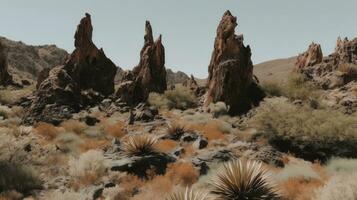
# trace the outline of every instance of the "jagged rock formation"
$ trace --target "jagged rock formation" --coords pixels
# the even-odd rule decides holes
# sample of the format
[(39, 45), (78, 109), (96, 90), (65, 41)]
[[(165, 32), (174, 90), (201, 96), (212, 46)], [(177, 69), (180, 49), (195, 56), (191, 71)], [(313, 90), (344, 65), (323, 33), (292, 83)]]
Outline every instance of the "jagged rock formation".
[(5, 52), (5, 50), (1, 42), (0, 43), (0, 85), (5, 86), (9, 85), (13, 83), (12, 76), (9, 74), (8, 69), (7, 56)]
[(221, 101), (225, 102), (228, 107), (229, 105), (229, 113), (234, 115), (244, 113), (251, 109), (252, 105), (257, 105), (264, 96), (263, 91), (258, 86), (256, 81), (253, 77), (253, 67), (251, 59), (251, 50), (249, 46), (244, 46), (243, 41), (243, 35), (235, 35), (235, 28), (237, 25), (237, 19), (228, 11), (226, 11), (217, 29), (217, 35), (215, 40), (214, 49), (209, 67), (208, 90), (204, 105), (207, 107), (211, 103)]
[(204, 95), (205, 91), (205, 87), (200, 87), (195, 79), (193, 75), (191, 75), (189, 79), (182, 83), (182, 85), (190, 89), (196, 96), (200, 96)]
[(155, 41), (153, 40), (152, 29), (149, 21), (146, 21), (145, 32), (146, 32), (144, 38), (145, 42), (140, 54), (140, 61), (138, 65), (131, 71), (126, 72), (123, 76), (122, 83), (121, 83), (117, 92), (117, 96), (124, 102), (131, 105), (146, 101), (150, 92), (163, 93), (167, 88), (166, 78), (165, 59), (165, 50), (162, 44), (162, 38), (160, 34), (159, 38)]
[(300, 55), (296, 64), (297, 71), (303, 73), (312, 80), (318, 85), (325, 89), (331, 89), (340, 87), (351, 81), (356, 80), (357, 76), (357, 39), (350, 41), (346, 38), (342, 41), (339, 37), (337, 43), (334, 53), (326, 57), (322, 58), (322, 54), (320, 45), (313, 43), (306, 52)]
[(323, 55), (320, 44), (312, 43), (309, 47), (307, 51), (297, 57), (297, 59), (296, 63), (297, 69), (302, 71), (307, 67), (315, 65), (321, 63), (323, 59)]
[(19, 82), (22, 80), (29, 80), (34, 83), (42, 70), (47, 68), (49, 69), (59, 65), (64, 65), (65, 61), (68, 54), (65, 50), (61, 49), (54, 45), (48, 45), (34, 46), (25, 44), (22, 42), (17, 42), (1, 37), (0, 36), (0, 41), (6, 49), (7, 54), (8, 68), (9, 73), (13, 76), (14, 81)]
[(172, 85), (184, 83), (184, 82), (189, 80), (190, 78), (188, 75), (183, 72), (179, 71), (175, 72), (170, 69), (167, 69), (166, 71), (166, 75), (167, 85), (170, 86)]
[(25, 117), (25, 123), (32, 123), (38, 121), (43, 121), (55, 124), (60, 123), (63, 119), (71, 117), (71, 113), (76, 112), (88, 105), (93, 105), (114, 92), (114, 77), (116, 73), (116, 66), (105, 55), (102, 49), (99, 50), (92, 41), (92, 33), (93, 29), (91, 23), (91, 17), (87, 13), (78, 26), (75, 35), (75, 49), (66, 62), (64, 66), (58, 66), (49, 71), (47, 78), (43, 79), (47, 74), (46, 70), (43, 73), (43, 77), (39, 77), (38, 89), (35, 93), (35, 98)]

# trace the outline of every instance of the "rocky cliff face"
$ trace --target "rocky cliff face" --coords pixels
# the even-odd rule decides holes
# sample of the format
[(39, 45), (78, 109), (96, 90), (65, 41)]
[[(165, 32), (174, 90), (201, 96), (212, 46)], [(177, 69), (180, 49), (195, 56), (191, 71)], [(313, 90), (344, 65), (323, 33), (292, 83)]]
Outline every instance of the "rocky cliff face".
[(5, 52), (5, 50), (3, 46), (0, 41), (0, 85), (5, 86), (6, 86), (12, 83), (12, 76), (9, 74), (8, 69), (7, 56)]
[(36, 81), (37, 78), (42, 70), (46, 69), (50, 69), (56, 66), (64, 64), (68, 54), (65, 50), (61, 49), (54, 45), (50, 45), (34, 46), (25, 44), (22, 42), (17, 42), (1, 37), (0, 36), (0, 41), (6, 49), (7, 58), (8, 62), (8, 71), (12, 74), (13, 78), (19, 82), (21, 80), (25, 80)]
[[(39, 121), (49, 122), (55, 124), (60, 123), (63, 119), (71, 117), (71, 113), (76, 112), (86, 106), (99, 101), (114, 92), (114, 77), (116, 73), (116, 67), (105, 55), (102, 49), (99, 50), (92, 41), (92, 28), (90, 15), (87, 13), (78, 26), (75, 36), (75, 49), (66, 62), (65, 65), (56, 67), (48, 72), (45, 70), (38, 80), (38, 89), (35, 93), (35, 98), (25, 117), (25, 123), (32, 123)], [(44, 77), (48, 74), (47, 78)]]
[(243, 43), (243, 35), (235, 35), (235, 28), (237, 25), (237, 19), (228, 11), (226, 11), (217, 29), (217, 33), (214, 46), (214, 49), (209, 67), (208, 90), (204, 105), (208, 107), (210, 103), (221, 101), (225, 102), (229, 107), (230, 114), (238, 114), (246, 112), (254, 105), (257, 105), (264, 96), (264, 93), (261, 91), (253, 77), (253, 67), (251, 59), (251, 50), (249, 46), (246, 47)]
[(140, 53), (140, 61), (138, 65), (131, 71), (124, 74), (122, 81), (119, 88), (117, 92), (118, 97), (124, 102), (131, 105), (146, 101), (150, 92), (163, 93), (167, 88), (166, 78), (165, 59), (165, 50), (162, 44), (162, 38), (160, 34), (159, 38), (155, 41), (153, 39), (151, 23), (147, 21), (145, 27), (144, 46)]

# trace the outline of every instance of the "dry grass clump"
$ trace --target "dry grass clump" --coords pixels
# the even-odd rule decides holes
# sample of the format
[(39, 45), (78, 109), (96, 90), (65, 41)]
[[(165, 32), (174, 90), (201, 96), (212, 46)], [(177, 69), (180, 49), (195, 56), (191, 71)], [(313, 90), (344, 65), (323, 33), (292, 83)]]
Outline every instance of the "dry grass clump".
[(328, 161), (326, 168), (329, 171), (335, 173), (348, 173), (357, 172), (357, 159), (336, 158), (332, 158), (332, 159)]
[(107, 168), (106, 164), (106, 160), (104, 156), (102, 151), (94, 150), (90, 150), (80, 155), (79, 159), (71, 158), (70, 159), (68, 163), (69, 165), (69, 174), (74, 177), (76, 177), (75, 181), (77, 181), (77, 185), (87, 185), (91, 184), (95, 182), (101, 177), (105, 174)]
[(170, 139), (166, 139), (162, 140), (159, 140), (156, 145), (156, 147), (157, 151), (165, 153), (168, 153), (172, 151), (178, 146), (178, 142), (175, 141)]
[(112, 136), (116, 138), (120, 138), (126, 135), (127, 134), (125, 128), (125, 123), (123, 122), (118, 122), (113, 125), (108, 126), (105, 130), (105, 132)]
[(184, 110), (193, 107), (197, 104), (197, 100), (193, 92), (186, 87), (178, 85), (172, 90), (168, 90), (162, 95), (157, 94), (152, 92), (149, 96), (148, 100), (149, 104), (155, 106), (159, 108), (166, 108), (170, 109), (175, 108)]
[(301, 161), (302, 162), (294, 163), (290, 163), (286, 165), (285, 166), (283, 169), (276, 174), (275, 179), (280, 182), (285, 181), (289, 179), (296, 178), (301, 178), (307, 181), (314, 179), (321, 179), (320, 175), (315, 171), (310, 163)]
[(279, 183), (278, 187), (281, 192), (282, 196), (287, 200), (312, 200), (313, 195), (314, 191), (323, 185), (324, 181), (322, 180), (315, 179), (309, 180), (307, 180), (303, 178), (295, 177), (297, 178), (291, 178), (287, 180), (280, 183)]
[(78, 192), (70, 191), (61, 192), (59, 191), (54, 191), (46, 195), (46, 199), (55, 200), (85, 200), (89, 198), (87, 195)]
[(21, 193), (26, 194), (27, 194), (31, 191), (37, 189), (41, 189), (41, 182), (37, 176), (30, 168), (17, 164), (4, 161), (0, 161), (0, 193), (14, 190)]
[(190, 186), (197, 182), (199, 176), (199, 172), (196, 170), (192, 164), (193, 163), (181, 162), (177, 162), (179, 163), (174, 163), (169, 165), (165, 176), (169, 178), (175, 185)]
[(345, 115), (337, 111), (325, 109), (325, 110), (293, 105), (283, 98), (267, 99), (257, 110), (256, 115), (251, 119), (250, 124), (257, 126), (270, 143), (282, 151), (289, 151), (308, 160), (313, 161), (317, 159), (324, 161), (330, 156), (356, 156), (353, 152), (357, 152), (357, 117), (353, 115)]
[(156, 146), (157, 142), (157, 138), (151, 135), (147, 134), (144, 134), (140, 135), (135, 135), (127, 136), (129, 137), (124, 139), (126, 139), (123, 143), (123, 149), (125, 153), (129, 156), (143, 156), (151, 154), (157, 152)]
[(44, 137), (49, 140), (51, 140), (55, 139), (59, 132), (56, 128), (56, 127), (51, 124), (45, 123), (46, 122), (41, 122), (37, 124), (36, 124), (35, 128), (35, 132), (40, 135)]
[(80, 144), (83, 144), (83, 141), (78, 135), (71, 132), (64, 132), (66, 133), (61, 133), (56, 137), (55, 141), (57, 145), (57, 146), (62, 152), (66, 153), (75, 154), (79, 153), (79, 149), (78, 148)]
[(25, 88), (15, 90), (11, 89), (0, 90), (0, 103), (3, 104), (13, 104), (19, 101), (21, 98), (29, 96), (33, 92), (34, 88), (35, 87), (23, 87)]
[(110, 141), (105, 139), (92, 139), (86, 138), (88, 139), (84, 139), (84, 142), (80, 144), (80, 149), (81, 147), (82, 152), (84, 152), (95, 149), (103, 149), (108, 145), (110, 144)]
[(173, 193), (168, 196), (165, 200), (207, 200), (212, 199), (209, 195), (209, 193), (207, 192), (200, 191), (196, 191), (191, 188), (186, 187), (186, 189), (180, 189), (180, 190)]
[(83, 132), (87, 127), (87, 125), (83, 122), (81, 122), (77, 120), (70, 119), (70, 120), (65, 121), (60, 124), (60, 126), (64, 128), (67, 132), (71, 132), (75, 133), (79, 135), (83, 133)]
[(270, 178), (267, 170), (263, 168), (261, 163), (256, 161), (251, 161), (235, 160), (224, 164), (212, 181), (211, 183), (212, 187), (212, 193), (218, 196), (218, 198), (223, 200), (240, 199), (268, 199), (266, 200), (280, 199), (279, 195), (270, 181)]
[(356, 200), (357, 198), (357, 173), (354, 173), (350, 174), (342, 174), (334, 176), (321, 188), (316, 191), (316, 198), (313, 200)]
[(209, 110), (211, 114), (212, 113), (215, 118), (218, 118), (220, 116), (227, 115), (228, 113), (228, 109), (227, 105), (223, 102), (219, 102), (215, 103), (211, 103), (209, 106)]

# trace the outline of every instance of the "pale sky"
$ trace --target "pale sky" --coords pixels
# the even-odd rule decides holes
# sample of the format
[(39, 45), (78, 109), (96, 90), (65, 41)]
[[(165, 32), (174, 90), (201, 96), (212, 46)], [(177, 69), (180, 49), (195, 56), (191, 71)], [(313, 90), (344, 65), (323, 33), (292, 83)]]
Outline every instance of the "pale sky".
[(202, 78), (207, 76), (207, 68), (213, 47), (216, 28), (225, 10), (229, 9), (238, 19), (237, 33), (243, 33), (245, 38), (245, 44), (251, 46), (253, 55), (252, 59), (255, 64), (272, 59), (294, 56), (305, 50), (312, 41), (320, 43), (325, 55), (333, 51), (338, 36), (353, 38), (357, 36), (357, 0), (351, 0), (101, 0), (0, 0), (0, 35), (13, 40), (22, 41), (31, 45), (54, 44), (71, 52), (73, 48), (73, 38), (76, 27), (86, 11), (92, 15), (92, 21), (94, 28), (93, 39), (96, 45), (103, 48), (107, 56), (119, 66), (125, 69), (130, 69), (139, 62), (139, 53), (143, 44), (144, 28), (145, 20), (150, 20), (153, 27), (155, 39), (161, 32), (166, 50), (166, 66), (175, 70), (179, 70)]

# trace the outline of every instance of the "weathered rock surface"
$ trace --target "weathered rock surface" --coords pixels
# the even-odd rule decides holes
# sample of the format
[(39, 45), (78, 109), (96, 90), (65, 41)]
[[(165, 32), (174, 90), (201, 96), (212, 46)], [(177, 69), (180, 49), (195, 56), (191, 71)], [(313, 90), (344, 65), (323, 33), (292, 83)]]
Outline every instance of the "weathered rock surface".
[(204, 105), (207, 107), (211, 103), (222, 101), (226, 103), (229, 107), (229, 113), (233, 115), (247, 112), (253, 105), (257, 105), (260, 101), (265, 96), (262, 90), (258, 87), (257, 82), (254, 78), (253, 73), (253, 67), (251, 59), (251, 50), (249, 46), (244, 46), (243, 41), (243, 35), (235, 35), (235, 28), (237, 25), (237, 19), (228, 11), (226, 11), (217, 29), (217, 35), (215, 40), (214, 49), (209, 67), (208, 90)]
[(12, 76), (9, 74), (8, 69), (7, 56), (5, 52), (5, 50), (1, 42), (0, 44), (0, 85), (5, 86), (12, 84), (13, 80), (12, 81)]
[(47, 73), (45, 70), (39, 79), (38, 89), (35, 93), (35, 98), (25, 117), (25, 123), (33, 123), (39, 121), (43, 121), (56, 124), (67, 118), (71, 118), (71, 113), (78, 111), (86, 106), (95, 104), (114, 92), (114, 77), (116, 73), (116, 67), (105, 55), (102, 49), (99, 50), (92, 41), (92, 33), (93, 29), (91, 23), (91, 17), (87, 13), (78, 26), (75, 36), (75, 50), (70, 56), (65, 65), (56, 67), (48, 72), (48, 77), (44, 79)]
[(339, 88), (334, 89), (328, 92), (325, 98), (323, 99), (324, 103), (332, 107), (337, 109), (341, 109), (344, 113), (350, 114), (356, 112), (357, 112), (357, 81), (353, 81)]
[(145, 42), (140, 54), (140, 64), (131, 71), (125, 73), (121, 84), (117, 92), (117, 96), (120, 97), (122, 101), (130, 105), (134, 105), (138, 103), (146, 101), (150, 92), (163, 93), (167, 88), (166, 78), (165, 59), (165, 50), (162, 44), (161, 39), (162, 41), (161, 34), (156, 41), (153, 40), (152, 29), (150, 24), (147, 20), (146, 25), (145, 34), (144, 38)]
[(200, 96), (204, 95), (205, 91), (206, 93), (206, 88), (204, 87), (199, 86), (193, 75), (191, 75), (191, 77), (181, 84), (184, 84), (182, 85), (190, 89), (196, 96)]
[(297, 69), (303, 71), (306, 67), (315, 65), (321, 63), (323, 59), (323, 55), (320, 44), (312, 43), (309, 47), (307, 51), (299, 55), (296, 62)]

